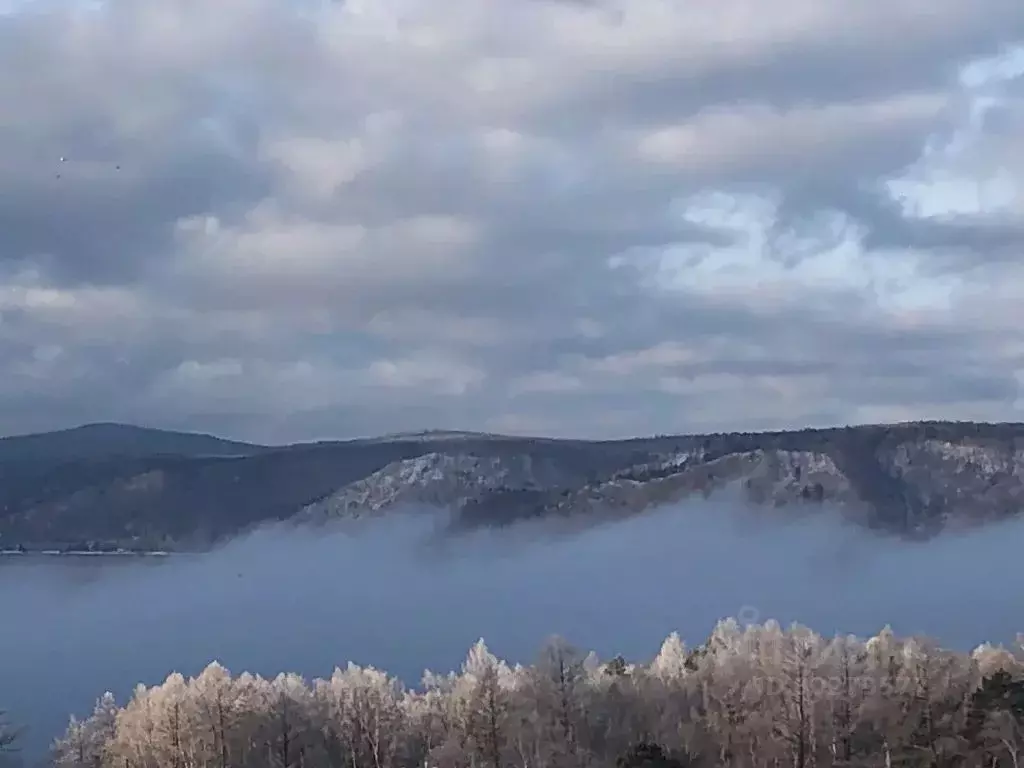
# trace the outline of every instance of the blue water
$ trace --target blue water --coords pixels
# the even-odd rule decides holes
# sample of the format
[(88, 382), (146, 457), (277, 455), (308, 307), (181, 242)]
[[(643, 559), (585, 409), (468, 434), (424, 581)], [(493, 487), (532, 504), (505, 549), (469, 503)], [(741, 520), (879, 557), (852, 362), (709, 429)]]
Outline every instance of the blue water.
[(569, 535), (553, 535), (542, 526), (471, 536), (440, 546), (433, 536), (434, 517), (427, 511), (410, 512), (352, 531), (265, 530), (207, 555), (149, 559), (0, 557), (0, 708), (28, 727), (26, 754), (38, 756), (73, 711), (85, 711), (105, 689), (123, 698), (137, 682), (157, 683), (174, 670), (191, 675), (216, 658), (231, 669), (273, 674), (284, 669), (318, 676), (349, 660), (384, 667), (416, 685), (424, 669), (456, 668), (471, 644), (482, 635), (496, 653), (512, 660), (530, 662), (545, 637), (556, 633), (603, 656), (651, 657), (669, 631), (678, 630), (691, 645), (702, 641), (719, 618), (742, 613), (747, 620), (800, 621), (827, 635), (837, 631), (872, 634), (889, 622), (898, 633), (926, 633), (965, 649), (985, 640), (1008, 641), (1024, 626), (1024, 571), (1018, 564), (1024, 526), (1006, 524), (921, 545), (876, 538), (825, 513), (788, 524), (762, 522), (723, 502), (673, 508)]

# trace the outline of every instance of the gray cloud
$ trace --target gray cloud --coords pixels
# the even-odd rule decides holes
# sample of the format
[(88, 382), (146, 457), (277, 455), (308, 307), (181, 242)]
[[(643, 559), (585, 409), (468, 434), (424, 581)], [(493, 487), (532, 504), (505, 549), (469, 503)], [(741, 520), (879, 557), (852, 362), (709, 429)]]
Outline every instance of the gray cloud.
[(1024, 291), (1022, 271), (1024, 91), (1024, 16), (1015, 0), (960, 0), (899, 7), (789, 0), (768, 13), (744, 0), (706, 7), (666, 2), (451, 2), (305, 3), (223, 2), (215, 19), (191, 1), (112, 0), (87, 6), (35, 0), (0, 18), (0, 433), (105, 419), (212, 429), (254, 439), (285, 440), (425, 427), (479, 428), (589, 436), (922, 417), (1019, 418), (1018, 379), (1024, 343), (1014, 318)]

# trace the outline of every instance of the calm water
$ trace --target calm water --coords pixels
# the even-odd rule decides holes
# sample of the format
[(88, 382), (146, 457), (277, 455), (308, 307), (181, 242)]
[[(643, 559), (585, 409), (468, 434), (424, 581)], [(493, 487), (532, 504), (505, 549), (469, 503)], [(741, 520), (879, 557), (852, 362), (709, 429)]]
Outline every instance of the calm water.
[(93, 699), (108, 688), (122, 698), (136, 682), (157, 683), (173, 670), (194, 674), (215, 658), (236, 672), (245, 669), (270, 675), (285, 669), (320, 676), (348, 660), (382, 666), (415, 684), (425, 667), (447, 669), (457, 666), (471, 643), (483, 635), (496, 653), (512, 660), (530, 661), (545, 637), (556, 632), (602, 655), (652, 656), (665, 635), (676, 628), (690, 644), (701, 642), (719, 617), (737, 614), (805, 623), (826, 634), (839, 630), (869, 635), (890, 622), (898, 633), (927, 632), (954, 646), (967, 647), (987, 639), (1006, 642), (1024, 627), (1024, 572), (1018, 560), (1024, 528), (1016, 523), (920, 546), (875, 539), (825, 516), (786, 525), (757, 525), (726, 504), (704, 504), (664, 511), (565, 537), (528, 527), (513, 533), (479, 535), (437, 546), (430, 514), (404, 515), (354, 531), (314, 534), (275, 530), (261, 532), (208, 555), (153, 559), (85, 558), (7, 558), (0, 560), (0, 706), (31, 728), (26, 752), (38, 755), (74, 710), (87, 711)]

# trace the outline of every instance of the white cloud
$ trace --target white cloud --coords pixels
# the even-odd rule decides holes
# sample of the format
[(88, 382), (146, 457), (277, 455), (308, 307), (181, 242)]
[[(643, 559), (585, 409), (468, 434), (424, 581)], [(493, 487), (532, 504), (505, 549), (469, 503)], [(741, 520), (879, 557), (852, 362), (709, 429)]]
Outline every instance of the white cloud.
[(422, 393), (455, 396), (467, 394), (471, 390), (479, 387), (485, 378), (485, 373), (476, 367), (453, 359), (435, 358), (425, 355), (419, 355), (413, 358), (397, 359), (382, 359), (373, 361), (367, 371), (370, 380), (373, 384), (400, 390), (407, 389), (418, 390)]
[(838, 154), (859, 151), (859, 145), (875, 143), (879, 136), (906, 127), (925, 131), (941, 117), (950, 104), (948, 94), (914, 93), (867, 103), (854, 102), (799, 107), (784, 111), (757, 102), (716, 106), (678, 123), (644, 132), (637, 142), (637, 154), (641, 160), (672, 166), (674, 170), (683, 172), (731, 174), (748, 170), (760, 171), (765, 164), (798, 173), (804, 168), (828, 162)]

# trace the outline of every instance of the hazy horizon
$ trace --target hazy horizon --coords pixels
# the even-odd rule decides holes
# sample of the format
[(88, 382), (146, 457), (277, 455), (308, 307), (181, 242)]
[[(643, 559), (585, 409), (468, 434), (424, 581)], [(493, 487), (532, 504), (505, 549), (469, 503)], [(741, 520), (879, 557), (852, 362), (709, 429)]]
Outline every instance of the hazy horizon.
[[(324, 442), (349, 442), (435, 435), (440, 435), (526, 439), (558, 440), (600, 443), (678, 437), (708, 437), (724, 433), (709, 431), (658, 433), (623, 433), (614, 437), (593, 438), (564, 434), (507, 431), (501, 432), (441, 427), (348, 435), (338, 435), (281, 442), (264, 442), (251, 440), (242, 435), (208, 429), (201, 426), (182, 428), (171, 425), (162, 425), (157, 422), (126, 422), (99, 420), (60, 426), (45, 430), (0, 434), (0, 440), (64, 433), (93, 428), (120, 427), (145, 431), (164, 432), (215, 438), (229, 442), (245, 443), (262, 448), (282, 448), (294, 445), (306, 445)], [(997, 426), (1024, 425), (1024, 421), (944, 418), (937, 417), (891, 421), (859, 421), (854, 423), (824, 422), (794, 424), (776, 429), (738, 428), (729, 434), (770, 434), (780, 432), (822, 431), (872, 427), (897, 427), (918, 424), (975, 424)]]

